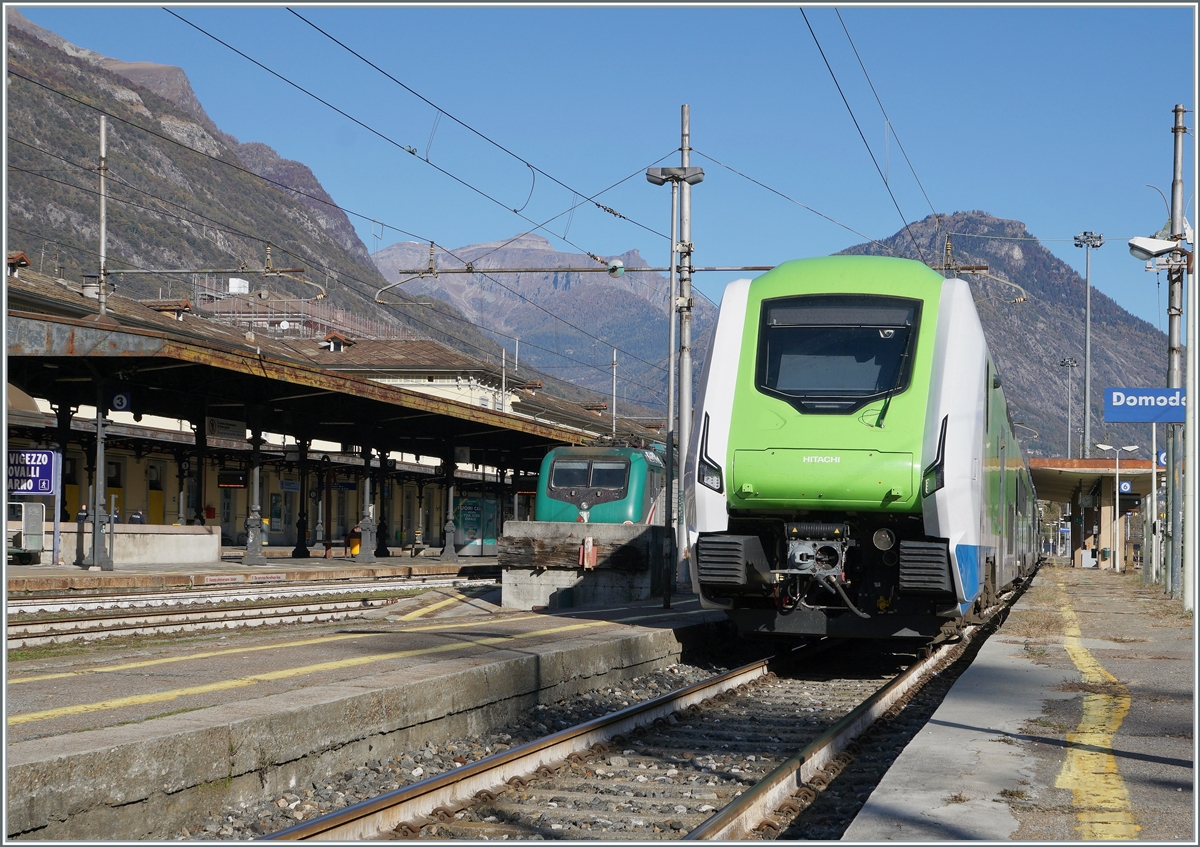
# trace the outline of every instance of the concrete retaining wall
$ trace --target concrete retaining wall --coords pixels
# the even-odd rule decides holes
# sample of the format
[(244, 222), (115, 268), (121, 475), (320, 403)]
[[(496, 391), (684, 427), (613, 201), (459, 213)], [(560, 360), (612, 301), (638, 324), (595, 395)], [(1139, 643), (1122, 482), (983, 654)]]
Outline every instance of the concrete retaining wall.
[[(663, 527), (642, 525), (517, 521), (507, 521), (498, 544), (498, 562), (502, 570), (502, 607), (510, 609), (565, 608), (646, 600), (655, 594), (661, 584), (662, 559), (665, 537)], [(595, 554), (595, 568), (580, 566), (580, 548), (586, 538), (591, 538)]]
[(17, 743), (8, 746), (6, 783), (8, 838), (92, 841), (100, 834), (122, 840), (174, 838), (185, 824), (218, 811), (224, 806), (292, 790), (374, 758), (392, 757), (429, 741), (476, 733), (504, 724), (541, 703), (548, 703), (674, 664), (685, 648), (713, 638), (722, 625), (709, 623), (684, 628), (639, 631), (610, 641), (575, 639), (537, 652), (480, 665), (477, 658), (453, 660), (115, 727)]
[[(219, 526), (194, 526), (116, 524), (111, 527), (115, 533), (113, 557), (114, 569), (120, 569), (121, 565), (148, 564), (209, 564), (221, 561), (221, 531)], [(78, 551), (78, 523), (73, 522), (60, 524), (60, 557), (65, 564), (76, 564)], [(53, 544), (53, 523), (47, 523), (45, 533), (45, 550), (41, 555), (41, 563), (50, 564)], [(85, 525), (83, 536), (84, 554), (90, 553), (92, 533), (89, 525)], [(10, 531), (19, 527), (17, 523), (9, 522)]]

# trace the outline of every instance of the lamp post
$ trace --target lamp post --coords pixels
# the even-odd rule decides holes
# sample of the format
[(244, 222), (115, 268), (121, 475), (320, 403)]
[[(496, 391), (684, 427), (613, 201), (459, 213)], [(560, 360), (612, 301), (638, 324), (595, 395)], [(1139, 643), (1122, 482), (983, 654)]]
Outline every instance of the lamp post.
[(1086, 247), (1085, 272), (1085, 345), (1084, 354), (1085, 388), (1084, 434), (1085, 454), (1082, 458), (1090, 458), (1090, 417), (1091, 413), (1090, 368), (1090, 303), (1091, 299), (1090, 272), (1090, 252), (1093, 247), (1098, 248), (1103, 245), (1103, 236), (1086, 230), (1076, 236), (1074, 241), (1075, 247)]
[(1114, 511), (1112, 532), (1114, 555), (1114, 569), (1118, 572), (1122, 572), (1123, 544), (1119, 543), (1120, 498), (1119, 458), (1121, 450), (1131, 453), (1139, 449), (1138, 445), (1123, 446), (1118, 448), (1108, 444), (1096, 443), (1096, 447), (1105, 451), (1113, 451), (1115, 455)]
[[(686, 563), (683, 558), (688, 548), (687, 526), (683, 510), (683, 498), (672, 491), (674, 472), (674, 446), (677, 442), (681, 460), (686, 454), (690, 434), (691, 398), (691, 281), (692, 269), (691, 214), (690, 187), (704, 180), (703, 168), (690, 166), (690, 108), (686, 104), (681, 107), (681, 168), (647, 168), (646, 179), (655, 186), (670, 183), (672, 187), (671, 256), (671, 300), (669, 385), (666, 501), (676, 522), (675, 552), (664, 565), (664, 608), (670, 608), (670, 597), (676, 577), (685, 572)], [(679, 323), (678, 378), (678, 427), (674, 426), (675, 325), (676, 315)], [(679, 277), (678, 297), (675, 285), (676, 269)], [(680, 489), (684, 474), (679, 472)]]
[[(1190, 227), (1184, 216), (1183, 161), (1183, 139), (1187, 131), (1184, 118), (1187, 109), (1179, 103), (1173, 109), (1174, 166), (1171, 193), (1169, 226), (1152, 237), (1135, 237), (1128, 241), (1131, 256), (1145, 262), (1147, 271), (1168, 270), (1168, 388), (1184, 388), (1182, 337), (1185, 274), (1191, 276), (1192, 256), (1182, 245), (1192, 239)], [(1185, 414), (1185, 424), (1168, 423), (1166, 428), (1167, 476), (1167, 545), (1166, 577), (1173, 597), (1182, 597), (1184, 611), (1192, 612), (1196, 551), (1197, 499), (1196, 474), (1191, 471), (1198, 463), (1194, 406), (1188, 405)], [(1185, 396), (1197, 394), (1196, 345), (1189, 343)], [(1193, 279), (1187, 286), (1189, 334), (1195, 329), (1198, 300)], [(1184, 467), (1188, 469), (1185, 495)]]
[(1072, 409), (1072, 373), (1071, 369), (1078, 367), (1078, 363), (1073, 357), (1064, 357), (1060, 362), (1060, 366), (1067, 368), (1068, 402), (1067, 431), (1067, 460), (1071, 459), (1071, 445), (1072, 437), (1071, 433)]

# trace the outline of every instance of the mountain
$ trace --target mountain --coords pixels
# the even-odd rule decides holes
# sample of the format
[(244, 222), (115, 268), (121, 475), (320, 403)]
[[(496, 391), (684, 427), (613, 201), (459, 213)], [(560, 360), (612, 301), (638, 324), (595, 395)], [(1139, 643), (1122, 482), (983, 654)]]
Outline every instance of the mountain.
[[(611, 392), (612, 347), (618, 347), (618, 377), (629, 401), (665, 410), (668, 339), (668, 279), (660, 273), (633, 271), (649, 266), (636, 249), (608, 259), (620, 259), (627, 272), (614, 279), (589, 255), (555, 251), (545, 237), (528, 233), (505, 240), (445, 250), (435, 247), (433, 258), (437, 270), (473, 268), (478, 273), (446, 273), (405, 282), (403, 290), (446, 300), (484, 329), (520, 339), (520, 360), (600, 392)], [(429, 267), (430, 245), (403, 241), (380, 250), (372, 257), (384, 276), (395, 282), (413, 274), (402, 273)], [(693, 337), (701, 339), (715, 318), (715, 308), (708, 302), (695, 297)], [(516, 274), (488, 273), (500, 269), (530, 269)], [(568, 268), (598, 268), (598, 272), (570, 272)], [(517, 352), (516, 343), (506, 341), (510, 357)]]
[[(487, 275), (487, 269), (596, 267), (598, 263), (586, 254), (560, 253), (537, 234), (434, 252), (436, 267), (478, 271), (414, 279), (383, 296), (432, 302), (432, 308), (385, 307), (374, 302), (375, 291), (400, 279), (397, 273), (428, 267), (429, 244), (399, 243), (370, 255), (350, 223), (305, 164), (284, 159), (264, 143), (244, 143), (221, 131), (204, 112), (181, 68), (111, 59), (69, 44), (8, 8), (8, 246), (26, 253), (37, 271), (63, 266), (65, 278), (77, 280), (97, 269), (99, 234), (96, 178), (99, 109), (108, 114), (108, 255), (111, 268), (262, 268), (268, 243), (276, 267), (305, 266), (304, 278), (327, 288), (329, 301), (351, 312), (417, 331), (487, 362), (515, 356), (518, 336), (523, 378), (544, 380), (547, 391), (580, 402), (607, 401), (611, 390), (612, 346), (618, 352), (619, 411), (639, 415), (632, 405), (665, 409), (667, 341), (667, 281), (661, 273), (629, 271), (616, 280), (605, 273), (530, 270), (519, 274)], [(1083, 391), (1084, 279), (1043, 247), (1022, 223), (976, 211), (928, 217), (887, 238), (842, 252), (904, 256), (940, 267), (949, 235), (955, 265), (987, 265), (986, 273), (965, 274), (977, 296), (980, 315), (1028, 455), (1066, 455), (1068, 372), (1058, 362), (1073, 356), (1073, 428), (1080, 428)], [(1147, 425), (1103, 424), (1104, 387), (1164, 385), (1167, 337), (1096, 290), (1092, 297), (1092, 439), (1149, 445)], [(192, 275), (115, 277), (122, 293), (144, 297), (192, 291)], [(716, 309), (698, 296), (694, 302), (696, 379)], [(269, 288), (281, 296), (311, 298), (315, 287), (286, 277), (270, 277)], [(629, 270), (648, 266), (636, 249), (617, 256)]]
[[(8, 156), (8, 248), (25, 251), (35, 268), (50, 273), (61, 266), (64, 278), (77, 279), (97, 271), (99, 250), (98, 158), (100, 114), (107, 114), (107, 265), (110, 271), (125, 269), (197, 270), (193, 273), (118, 275), (111, 279), (123, 295), (141, 298), (194, 295), (198, 284), (231, 274), (204, 274), (203, 269), (245, 269), (254, 289), (267, 288), (278, 298), (313, 299), (324, 288), (329, 304), (372, 318), (389, 327), (406, 327), (479, 357), (499, 358), (500, 348), (446, 303), (420, 310), (382, 307), (374, 303), (374, 293), (386, 284), (350, 222), (305, 164), (284, 159), (264, 143), (243, 143), (218, 129), (204, 112), (181, 68), (119, 61), (74, 46), (24, 18), (15, 9), (5, 9), (9, 23), (7, 108)], [(263, 268), (269, 245), (274, 268), (304, 267), (305, 274), (265, 278), (250, 271)]]
[[(1028, 456), (1066, 456), (1068, 399), (1067, 372), (1071, 371), (1072, 430), (1082, 429), (1084, 396), (1085, 279), (1039, 243), (1022, 222), (997, 218), (981, 211), (928, 216), (886, 239), (841, 251), (846, 254), (903, 256), (935, 266), (944, 265), (946, 238), (950, 239), (954, 266), (987, 266), (987, 271), (959, 273), (972, 287), (987, 341), (1002, 379), (1017, 434)], [(1104, 388), (1166, 386), (1167, 336), (1149, 323), (1131, 315), (1110, 298), (1093, 288), (1091, 300), (1092, 442), (1118, 439), (1121, 444), (1142, 444), (1138, 458), (1150, 458), (1149, 424), (1104, 424)], [(1076, 431), (1071, 456), (1079, 458), (1080, 434)], [(1065, 358), (1075, 358), (1079, 367), (1069, 369), (1059, 364)]]

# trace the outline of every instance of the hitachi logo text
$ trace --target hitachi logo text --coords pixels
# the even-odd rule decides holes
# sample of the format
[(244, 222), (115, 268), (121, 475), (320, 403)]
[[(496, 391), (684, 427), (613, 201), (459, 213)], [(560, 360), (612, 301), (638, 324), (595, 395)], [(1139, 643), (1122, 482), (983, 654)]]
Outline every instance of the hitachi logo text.
[(802, 460), (806, 463), (840, 463), (841, 457), (839, 456), (805, 456)]

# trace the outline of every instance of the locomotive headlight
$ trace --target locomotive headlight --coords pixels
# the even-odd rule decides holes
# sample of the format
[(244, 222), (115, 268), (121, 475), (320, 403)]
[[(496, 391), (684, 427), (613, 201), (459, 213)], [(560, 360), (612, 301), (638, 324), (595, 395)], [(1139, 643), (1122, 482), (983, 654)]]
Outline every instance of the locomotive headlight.
[(928, 497), (945, 486), (945, 452), (948, 423), (948, 415), (942, 419), (937, 451), (934, 461), (925, 469), (922, 475), (921, 493), (923, 497)]
[(721, 469), (716, 464), (702, 458), (698, 462), (697, 477), (701, 484), (717, 492), (722, 491), (723, 486), (722, 473)]
[(886, 551), (891, 549), (895, 543), (895, 536), (893, 532), (886, 528), (880, 528), (872, 535), (872, 541), (875, 547), (881, 551)]

